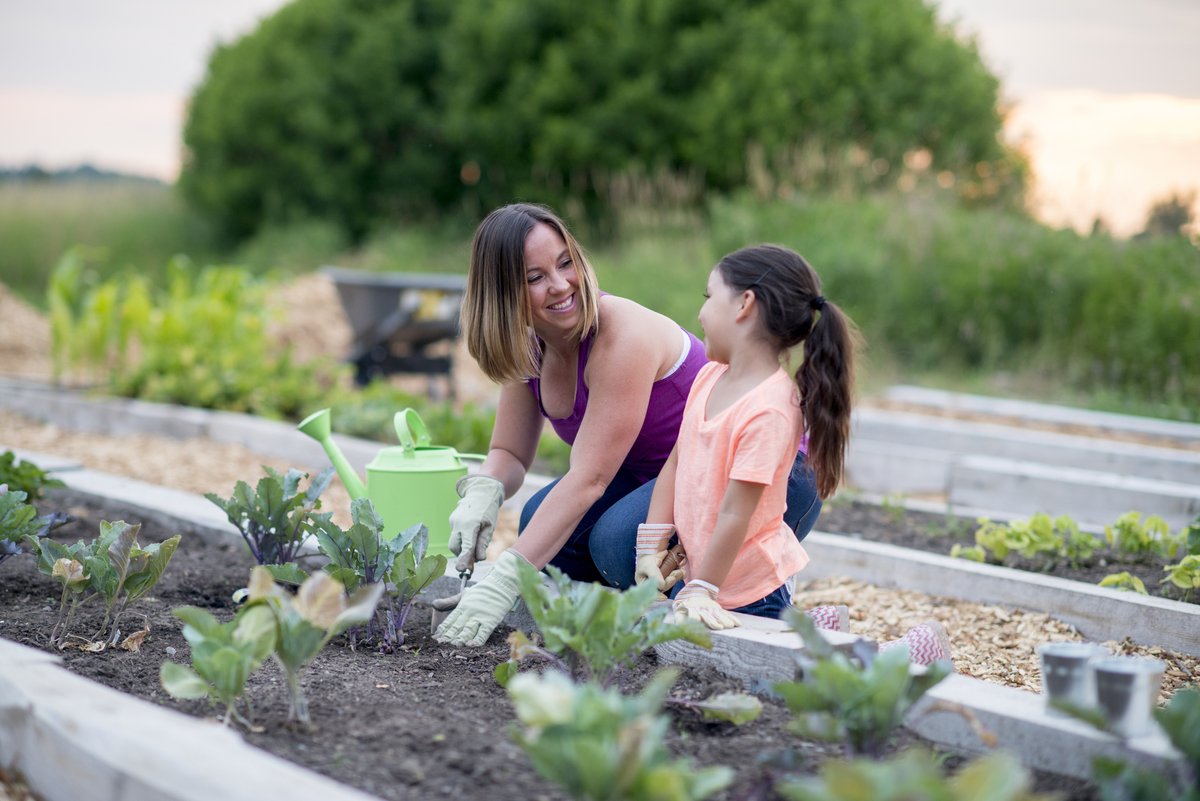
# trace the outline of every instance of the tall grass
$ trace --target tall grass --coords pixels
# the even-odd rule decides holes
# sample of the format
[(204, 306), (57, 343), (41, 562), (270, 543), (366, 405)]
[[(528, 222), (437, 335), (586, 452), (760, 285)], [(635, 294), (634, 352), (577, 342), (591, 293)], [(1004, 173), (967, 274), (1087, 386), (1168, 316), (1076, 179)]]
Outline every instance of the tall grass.
[(0, 280), (31, 303), (44, 308), (48, 277), (58, 260), (72, 247), (80, 244), (94, 250), (101, 276), (127, 270), (158, 277), (172, 255), (183, 252), (202, 262), (213, 259), (219, 251), (211, 230), (198, 216), (186, 209), (171, 187), (139, 181), (0, 182)]
[[(638, 301), (698, 332), (696, 317), (708, 271), (721, 255), (750, 243), (777, 242), (804, 253), (823, 278), (825, 294), (848, 310), (864, 331), (869, 346), (866, 382), (922, 380), (950, 388), (1018, 394), (1050, 401), (1082, 403), (1113, 410), (1200, 420), (1200, 250), (1182, 237), (1129, 242), (1047, 228), (1013, 211), (965, 207), (952, 193), (920, 188), (911, 192), (794, 194), (786, 200), (751, 196), (712, 200), (702, 212), (626, 209), (615, 235), (583, 234), (603, 289)], [(107, 272), (133, 267), (154, 279), (174, 252), (189, 251), (197, 264), (232, 260), (262, 271), (298, 272), (329, 263), (368, 269), (465, 272), (473, 221), (451, 221), (439, 227), (412, 225), (381, 229), (362, 247), (349, 252), (333, 228), (316, 222), (270, 230), (224, 259), (205, 228), (177, 203), (169, 188), (149, 186), (0, 186), (0, 279), (42, 305), (47, 274), (65, 249), (82, 241), (108, 250)]]

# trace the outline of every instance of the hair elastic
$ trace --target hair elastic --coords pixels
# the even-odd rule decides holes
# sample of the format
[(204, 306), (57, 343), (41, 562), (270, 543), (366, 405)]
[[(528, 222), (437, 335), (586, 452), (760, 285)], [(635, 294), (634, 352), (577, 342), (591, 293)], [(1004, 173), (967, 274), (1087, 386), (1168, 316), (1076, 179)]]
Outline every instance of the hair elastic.
[(809, 307), (813, 310), (819, 311), (823, 310), (826, 304), (826, 299), (820, 295), (816, 295), (809, 303)]

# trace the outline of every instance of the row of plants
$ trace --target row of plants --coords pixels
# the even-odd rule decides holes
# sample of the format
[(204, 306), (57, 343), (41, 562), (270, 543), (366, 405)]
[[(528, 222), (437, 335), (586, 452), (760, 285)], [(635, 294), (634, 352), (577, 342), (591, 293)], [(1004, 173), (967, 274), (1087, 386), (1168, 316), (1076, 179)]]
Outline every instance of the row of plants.
[[(1121, 515), (1112, 525), (1106, 525), (1104, 539), (1080, 530), (1079, 524), (1067, 514), (1053, 518), (1043, 513), (1007, 522), (979, 519), (974, 546), (952, 545), (950, 556), (984, 563), (1003, 564), (1018, 556), (1036, 563), (1045, 571), (1051, 571), (1062, 561), (1073, 567), (1097, 565), (1145, 564), (1152, 561), (1166, 562), (1163, 570), (1166, 574), (1160, 583), (1171, 585), (1182, 600), (1190, 601), (1200, 587), (1200, 515), (1190, 524), (1173, 533), (1161, 517), (1131, 511)], [(1147, 594), (1144, 582), (1126, 570), (1111, 573), (1099, 582), (1101, 586)]]
[[(510, 658), (495, 669), (496, 680), (506, 686), (519, 722), (511, 734), (540, 773), (580, 799), (703, 799), (729, 785), (734, 771), (724, 766), (697, 767), (672, 755), (665, 742), (672, 723), (664, 709), (689, 709), (709, 720), (738, 725), (755, 720), (762, 703), (752, 695), (725, 692), (700, 701), (671, 697), (677, 671), (661, 670), (636, 693), (623, 692), (628, 669), (653, 645), (675, 639), (708, 645), (709, 633), (696, 623), (676, 623), (649, 583), (624, 592), (571, 581), (552, 569), (548, 581), (530, 567), (521, 576), (521, 594), (539, 634), (511, 633)], [(256, 562), (246, 588), (234, 595), (240, 607), (226, 623), (197, 606), (173, 609), (191, 649), (191, 667), (169, 660), (160, 669), (162, 685), (177, 698), (209, 698), (222, 708), (224, 721), (251, 725), (250, 699), (242, 699), (247, 678), (270, 658), (281, 667), (290, 693), (290, 720), (309, 722), (302, 683), (305, 666), (339, 634), (348, 633), (351, 647), (368, 642), (390, 651), (401, 641), (406, 612), (422, 587), (445, 570), (445, 557), (425, 555), (425, 527), (388, 533), (367, 499), (353, 503), (353, 525), (344, 532), (316, 510), (330, 471), (317, 475), (302, 492), (302, 473), (267, 470), (254, 489), (240, 481), (229, 499), (210, 495), (239, 530)], [(947, 664), (913, 672), (903, 648), (879, 653), (873, 644), (860, 640), (846, 653), (833, 650), (805, 616), (793, 610), (787, 620), (805, 641), (794, 680), (756, 688), (781, 698), (794, 715), (792, 728), (800, 737), (840, 742), (845, 760), (828, 760), (818, 776), (804, 776), (798, 749), (785, 746), (764, 756), (761, 799), (773, 792), (788, 799), (945, 798), (1031, 798), (1028, 775), (1012, 757), (1001, 753), (979, 759), (948, 777), (939, 757), (917, 750), (879, 763), (911, 706), (950, 671)], [(63, 599), (103, 598), (106, 625), (82, 647), (95, 651), (116, 643), (122, 611), (153, 588), (179, 542), (179, 536), (143, 548), (136, 543), (138, 525), (103, 522), (97, 539), (66, 546), (27, 532), (18, 539), (37, 555), (39, 569), (63, 583)], [(1177, 774), (1150, 775), (1119, 761), (1098, 765), (1096, 779), (1109, 798), (1152, 798), (1167, 786), (1175, 797), (1194, 797), (1200, 692), (1184, 690), (1157, 714), (1176, 747), (1190, 760)], [(17, 465), (31, 494), (37, 497), (53, 481), (28, 463)], [(14, 541), (13, 516), (0, 514), (0, 539)], [(61, 648), (70, 625), (59, 628), (50, 636)], [(311, 558), (324, 563), (310, 574), (299, 564)], [(26, 493), (16, 489), (0, 496), (24, 502)], [(122, 644), (135, 651), (141, 640), (135, 632)], [(304, 550), (315, 539), (317, 553)], [(112, 611), (111, 636), (105, 629)]]

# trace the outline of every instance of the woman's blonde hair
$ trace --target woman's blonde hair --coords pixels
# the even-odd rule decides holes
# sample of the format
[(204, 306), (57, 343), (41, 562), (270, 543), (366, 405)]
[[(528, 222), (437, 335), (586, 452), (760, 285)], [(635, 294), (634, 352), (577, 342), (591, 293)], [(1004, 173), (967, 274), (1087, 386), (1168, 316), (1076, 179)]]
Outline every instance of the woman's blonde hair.
[(520, 203), (497, 208), (477, 226), (472, 244), (469, 271), (462, 305), (461, 322), (469, 353), (488, 377), (500, 384), (527, 379), (538, 375), (541, 355), (539, 343), (533, 331), (533, 318), (526, 284), (525, 243), (531, 230), (539, 223), (547, 225), (562, 237), (577, 272), (578, 280), (577, 302), (581, 310), (579, 324), (572, 335), (577, 342), (596, 329), (598, 321), (598, 288), (595, 274), (582, 248), (557, 216), (549, 209), (540, 205)]

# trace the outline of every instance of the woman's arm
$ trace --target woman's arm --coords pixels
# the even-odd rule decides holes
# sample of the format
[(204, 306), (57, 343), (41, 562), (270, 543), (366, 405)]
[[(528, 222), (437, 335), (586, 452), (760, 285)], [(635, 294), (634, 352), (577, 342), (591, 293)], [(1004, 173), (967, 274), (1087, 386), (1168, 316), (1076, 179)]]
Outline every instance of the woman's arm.
[(506, 498), (512, 496), (521, 486), (536, 454), (539, 439), (543, 425), (543, 420), (532, 392), (523, 383), (513, 383), (504, 386), (501, 390), (493, 431), (487, 455), (478, 472), (497, 479), (503, 484)]
[(725, 580), (747, 535), (750, 518), (757, 507), (766, 485), (731, 479), (722, 498), (713, 534), (706, 552), (702, 555), (698, 571), (693, 574), (693, 578), (702, 580), (719, 587)]
[(589, 391), (588, 404), (572, 449), (568, 471), (549, 493), (514, 546), (516, 550), (536, 567), (541, 568), (556, 555), (587, 511), (602, 495), (624, 461), (644, 422), (652, 388), (665, 354), (678, 346), (658, 339), (658, 315), (632, 303), (603, 305), (603, 321), (593, 345), (585, 373)]

